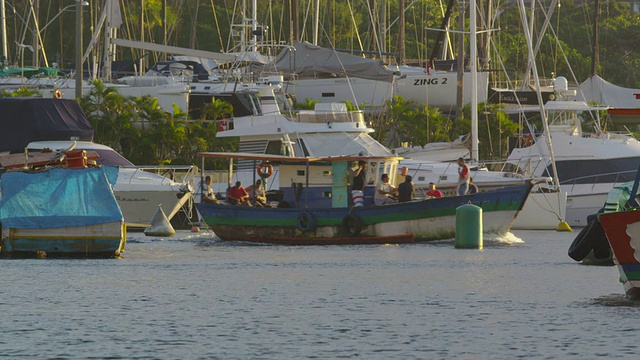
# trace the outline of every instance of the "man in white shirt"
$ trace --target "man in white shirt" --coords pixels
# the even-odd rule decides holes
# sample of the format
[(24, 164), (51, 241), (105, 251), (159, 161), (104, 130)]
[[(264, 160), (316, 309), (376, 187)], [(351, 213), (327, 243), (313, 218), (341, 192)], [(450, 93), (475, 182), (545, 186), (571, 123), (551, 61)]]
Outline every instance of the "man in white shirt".
[(398, 191), (396, 188), (389, 184), (389, 178), (388, 174), (383, 174), (381, 178), (381, 182), (379, 184), (376, 190), (374, 197), (374, 201), (375, 205), (383, 205), (393, 203), (396, 201), (390, 196)]

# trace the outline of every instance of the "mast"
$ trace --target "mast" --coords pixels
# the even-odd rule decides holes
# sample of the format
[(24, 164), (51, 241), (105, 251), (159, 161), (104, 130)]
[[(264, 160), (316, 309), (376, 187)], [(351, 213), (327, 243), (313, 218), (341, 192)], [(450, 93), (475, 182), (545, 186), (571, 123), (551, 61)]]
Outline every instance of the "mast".
[(1, 37), (0, 41), (2, 41), (2, 52), (0, 62), (2, 66), (6, 66), (6, 62), (8, 61), (8, 53), (6, 23), (5, 0), (0, 0), (0, 19)]
[(457, 73), (457, 89), (456, 108), (456, 112), (460, 118), (463, 116), (464, 96), (464, 91), (463, 93), (464, 85), (464, 71), (465, 65), (464, 60), (465, 56), (464, 35), (464, 30), (465, 8), (466, 10), (465, 0), (459, 0), (458, 7), (459, 5), (459, 24), (460, 32), (458, 36)]
[(593, 41), (591, 59), (591, 76), (596, 76), (596, 71), (598, 60), (598, 49), (599, 45), (598, 34), (599, 7), (599, 0), (595, 0), (594, 9), (594, 14), (593, 37)]
[(477, 33), (476, 22), (476, 0), (470, 0), (470, 49), (471, 71), (471, 151), (471, 160), (477, 161), (479, 157), (478, 144), (478, 136), (477, 91), (477, 41), (476, 37)]
[(82, 31), (83, 27), (82, 25), (83, 21), (82, 2), (78, 0), (76, 0), (76, 29), (75, 50), (76, 84), (76, 98), (82, 98), (83, 94), (83, 50), (83, 38)]
[(560, 185), (554, 156), (548, 122), (540, 89), (540, 84), (536, 65), (534, 57), (531, 37), (531, 33), (527, 25), (527, 21), (524, 4), (523, 0), (519, 0), (518, 4), (520, 8), (527, 45), (529, 56), (529, 61), (532, 69), (536, 90), (537, 100), (538, 100), (546, 142), (547, 142), (550, 154), (550, 158), (552, 167), (554, 184), (555, 184), (558, 191), (560, 191)]
[(314, 45), (318, 45), (318, 36), (319, 20), (319, 16), (320, 0), (316, 0), (315, 3), (315, 10), (313, 26), (313, 38), (312, 42)]
[(399, 65), (405, 65), (405, 47), (404, 40), (405, 20), (404, 16), (405, 4), (405, 0), (399, 0), (399, 31), (398, 38), (399, 58), (399, 62), (398, 60)]

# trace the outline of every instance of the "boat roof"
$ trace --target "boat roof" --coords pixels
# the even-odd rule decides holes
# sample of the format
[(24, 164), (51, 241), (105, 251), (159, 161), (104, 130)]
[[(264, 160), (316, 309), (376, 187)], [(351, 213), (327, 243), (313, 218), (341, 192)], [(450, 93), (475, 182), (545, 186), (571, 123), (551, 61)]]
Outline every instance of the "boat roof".
[(378, 160), (399, 161), (404, 159), (402, 157), (394, 156), (352, 156), (354, 155), (342, 156), (314, 157), (293, 157), (280, 155), (262, 154), (235, 152), (199, 152), (197, 155), (204, 158), (240, 159), (262, 161), (281, 162), (306, 162), (304, 163), (319, 162), (356, 161), (363, 160), (365, 161)]

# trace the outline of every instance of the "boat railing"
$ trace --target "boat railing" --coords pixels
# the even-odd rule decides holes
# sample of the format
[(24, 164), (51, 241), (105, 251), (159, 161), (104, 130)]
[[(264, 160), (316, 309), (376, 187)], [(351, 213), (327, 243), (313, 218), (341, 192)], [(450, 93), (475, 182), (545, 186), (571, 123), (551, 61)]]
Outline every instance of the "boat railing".
[[(591, 186), (590, 190), (594, 191), (595, 190), (602, 191), (602, 189), (597, 189), (597, 185), (608, 184), (613, 184), (612, 187), (631, 181), (635, 178), (637, 170), (626, 170), (626, 171), (603, 173), (578, 177), (559, 182), (564, 189), (569, 189), (571, 193), (577, 185), (582, 185), (586, 184)], [(607, 186), (608, 189), (605, 189), (604, 192), (607, 192), (611, 189)]]
[(485, 162), (490, 170), (495, 171), (509, 172), (526, 177), (533, 177), (544, 176), (547, 168), (550, 163), (550, 156), (532, 155), (528, 156), (524, 156), (517, 160), (505, 160), (489, 161)]

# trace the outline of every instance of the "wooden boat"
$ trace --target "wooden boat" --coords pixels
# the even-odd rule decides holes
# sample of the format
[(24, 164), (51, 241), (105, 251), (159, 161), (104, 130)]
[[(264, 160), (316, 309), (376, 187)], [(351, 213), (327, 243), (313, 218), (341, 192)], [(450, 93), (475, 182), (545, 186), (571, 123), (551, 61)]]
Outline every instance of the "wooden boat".
[[(267, 243), (294, 244), (299, 245), (385, 243), (396, 243), (453, 238), (455, 234), (456, 209), (462, 205), (472, 203), (483, 208), (484, 220), (483, 231), (500, 234), (508, 232), (511, 224), (523, 205), (532, 187), (531, 183), (518, 186), (512, 186), (470, 195), (411, 201), (380, 206), (371, 205), (373, 192), (381, 175), (392, 173), (396, 170), (399, 158), (382, 156), (376, 157), (345, 156), (318, 158), (295, 158), (284, 156), (241, 153), (200, 153), (204, 163), (205, 158), (219, 158), (253, 160), (255, 166), (260, 161), (278, 164), (281, 179), (291, 179), (291, 185), (280, 184), (282, 200), (272, 207), (238, 206), (210, 203), (195, 204), (203, 219), (221, 240), (237, 240)], [(348, 180), (352, 163), (361, 160), (368, 161), (370, 169), (374, 169), (374, 175), (369, 174), (368, 184), (364, 192), (365, 206), (354, 206), (350, 200)]]
[(640, 248), (640, 202), (638, 202), (638, 195), (640, 179), (640, 170), (636, 176), (635, 181), (629, 182), (616, 186), (610, 191), (602, 213), (598, 217), (613, 253), (613, 260), (620, 273), (620, 282), (623, 284), (627, 298), (640, 299), (640, 252), (637, 252)]
[(0, 201), (0, 222), (2, 229), (2, 235), (0, 239), (0, 254), (12, 256), (67, 257), (112, 257), (120, 255), (124, 251), (126, 240), (126, 232), (123, 217), (113, 193), (112, 187), (118, 175), (118, 168), (106, 167), (92, 168), (58, 168), (33, 172), (7, 172), (2, 175), (0, 186), (2, 197)]

